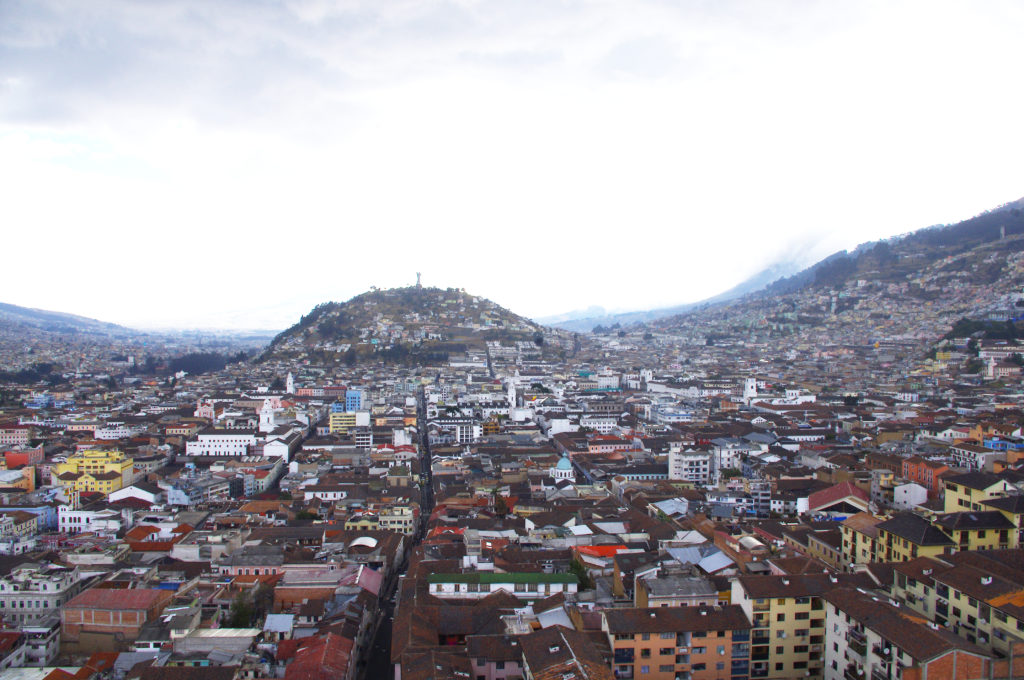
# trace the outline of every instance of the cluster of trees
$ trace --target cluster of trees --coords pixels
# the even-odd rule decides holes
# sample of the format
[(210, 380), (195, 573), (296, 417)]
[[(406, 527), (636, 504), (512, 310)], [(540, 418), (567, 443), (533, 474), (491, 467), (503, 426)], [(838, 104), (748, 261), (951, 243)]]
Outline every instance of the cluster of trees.
[(223, 370), (229, 364), (246, 360), (246, 354), (241, 351), (232, 356), (212, 352), (192, 353), (171, 359), (167, 362), (168, 373), (183, 371), (193, 375), (201, 374)]
[(62, 384), (66, 382), (59, 373), (54, 373), (54, 364), (47, 362), (38, 362), (27, 368), (16, 371), (0, 371), (0, 382), (4, 382), (23, 385), (28, 385), (40, 382), (45, 382), (51, 385)]
[(998, 340), (1015, 341), (1024, 334), (1015, 321), (998, 321), (974, 320), (963, 317), (956, 322), (951, 329), (943, 338), (948, 339), (969, 337), (981, 332), (986, 339)]

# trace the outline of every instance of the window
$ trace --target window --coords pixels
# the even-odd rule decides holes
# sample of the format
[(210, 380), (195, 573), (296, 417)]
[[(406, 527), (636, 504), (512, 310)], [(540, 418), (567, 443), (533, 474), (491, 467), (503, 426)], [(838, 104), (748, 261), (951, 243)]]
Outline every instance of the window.
[(785, 614), (780, 612), (777, 616), (776, 621), (780, 622), (785, 620)]
[(721, 645), (717, 647), (717, 652), (720, 656), (725, 654), (725, 647)]
[(505, 666), (505, 662), (503, 661), (497, 661), (495, 665), (496, 669), (499, 670), (503, 670)]
[(673, 648), (660, 648), (659, 651), (659, 655), (674, 655), (675, 653), (675, 649)]
[(693, 647), (691, 651), (695, 655), (702, 654), (706, 653), (706, 647)]
[(651, 649), (649, 648), (642, 648), (641, 650), (640, 657), (645, 659), (651, 657)]
[(716, 665), (716, 670), (721, 671), (725, 669), (725, 663), (723, 662), (717, 662)]
[(660, 639), (674, 639), (676, 636), (676, 634), (672, 632), (664, 632), (659, 635)]
[(645, 641), (647, 641), (651, 639), (650, 637), (650, 633), (642, 633), (641, 635), (641, 639)]
[(674, 672), (675, 668), (674, 664), (669, 664), (665, 665), (659, 665), (659, 672), (664, 673), (670, 673)]
[(650, 671), (650, 667), (646, 665), (642, 666), (640, 672), (643, 674), (648, 674)]
[(795, 616), (796, 620), (804, 620), (809, 619), (809, 612), (797, 612)]

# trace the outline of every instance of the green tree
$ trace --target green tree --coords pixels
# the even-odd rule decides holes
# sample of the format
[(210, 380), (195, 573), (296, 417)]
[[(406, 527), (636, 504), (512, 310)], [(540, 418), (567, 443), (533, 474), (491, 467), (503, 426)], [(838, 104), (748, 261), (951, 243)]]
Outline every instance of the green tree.
[(254, 613), (254, 608), (244, 593), (239, 593), (232, 603), (229, 614), (228, 622), (225, 627), (234, 628), (245, 628), (249, 627), (252, 621)]
[(574, 558), (569, 565), (569, 573), (576, 575), (579, 580), (579, 591), (594, 589), (594, 583), (585, 566), (578, 559)]

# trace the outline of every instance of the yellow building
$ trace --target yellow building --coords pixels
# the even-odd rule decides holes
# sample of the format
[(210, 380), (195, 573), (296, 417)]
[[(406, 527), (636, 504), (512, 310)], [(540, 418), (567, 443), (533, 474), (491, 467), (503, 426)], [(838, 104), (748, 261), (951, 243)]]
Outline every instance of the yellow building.
[(936, 518), (935, 523), (956, 545), (959, 551), (969, 550), (998, 549), (1014, 548), (1018, 547), (1018, 530), (1012, 521), (998, 510), (950, 513)]
[(778, 680), (800, 677), (823, 678), (826, 637), (825, 618), (825, 604), (820, 595), (831, 589), (844, 586), (870, 588), (873, 583), (868, 575), (860, 574), (819, 574), (741, 576), (732, 583), (732, 603), (740, 605), (753, 624), (751, 636), (751, 676)]
[(27, 492), (31, 492), (35, 490), (35, 465), (28, 465), (14, 470), (6, 470), (6, 468), (0, 468), (0, 487), (11, 489), (20, 489)]
[(876, 525), (877, 532), (874, 561), (883, 562), (902, 562), (921, 557), (933, 557), (941, 555), (954, 547), (954, 542), (939, 528), (920, 515), (910, 512), (901, 512), (891, 518)]
[(133, 483), (134, 479), (134, 469), (133, 460), (118, 450), (88, 449), (69, 456), (66, 462), (55, 465), (52, 475), (55, 484), (62, 487), (69, 487), (81, 492), (97, 492), (107, 495)]
[(975, 511), (984, 510), (983, 505), (986, 501), (1008, 495), (1013, 489), (1012, 485), (1006, 480), (994, 474), (986, 472), (970, 472), (962, 474), (945, 477), (944, 484), (945, 488), (944, 507), (945, 512), (952, 513), (971, 510)]
[(1013, 643), (1024, 640), (1024, 609), (1020, 606), (1024, 589), (1024, 571), (1016, 566), (1020, 561), (1016, 550), (989, 552), (960, 552), (940, 558), (923, 558), (894, 566), (894, 581), (891, 592), (893, 597), (914, 612), (988, 651), (1009, 657)]
[(379, 516), (372, 514), (367, 513), (363, 514), (350, 516), (346, 521), (344, 525), (345, 530), (353, 531), (376, 531), (380, 529)]
[(874, 561), (878, 531), (875, 527), (884, 520), (866, 512), (854, 515), (845, 520), (840, 527), (842, 535), (841, 565), (848, 570), (853, 564), (867, 564)]

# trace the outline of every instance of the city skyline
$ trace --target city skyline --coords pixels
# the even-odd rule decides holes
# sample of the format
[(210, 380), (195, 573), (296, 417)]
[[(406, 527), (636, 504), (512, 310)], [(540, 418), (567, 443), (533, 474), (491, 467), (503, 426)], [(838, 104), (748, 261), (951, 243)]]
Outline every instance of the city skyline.
[(652, 309), (711, 297), (780, 260), (809, 264), (835, 251), (939, 223), (952, 223), (1021, 197), (1024, 173), (1014, 162), (1024, 148), (1015, 117), (1024, 96), (1011, 86), (1024, 51), (1014, 33), (1022, 9), (1009, 1), (979, 7), (907, 2), (877, 7), (732, 4), (728, 7), (673, 7), (654, 2), (629, 4), (365, 3), (298, 2), (253, 7), (246, 3), (165, 2), (150, 5), (92, 4), (87, 9), (44, 3), (6, 3), (0, 11), (0, 175), (9, 194), (0, 210), (10, 253), (37, 252), (42, 258), (11, 258), (8, 303), (73, 313), (136, 327), (287, 328), (319, 301), (345, 300), (372, 287), (410, 286), (419, 270), (425, 285), (464, 288), (533, 319), (599, 304), (609, 309)]

